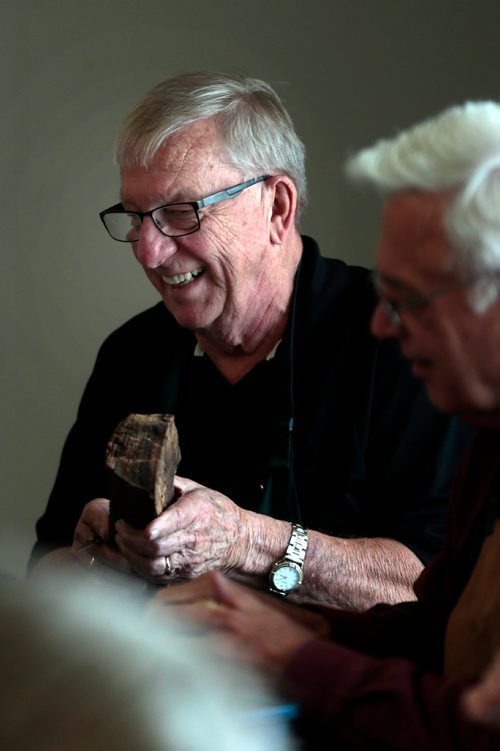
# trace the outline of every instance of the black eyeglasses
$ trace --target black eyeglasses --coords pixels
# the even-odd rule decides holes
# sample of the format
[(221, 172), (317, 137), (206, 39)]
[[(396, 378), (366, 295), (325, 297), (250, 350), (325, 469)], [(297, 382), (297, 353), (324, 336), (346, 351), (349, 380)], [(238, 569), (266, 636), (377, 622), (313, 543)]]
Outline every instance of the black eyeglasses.
[(142, 223), (145, 217), (150, 216), (155, 225), (161, 233), (168, 237), (178, 237), (194, 233), (200, 229), (201, 224), (199, 210), (213, 204), (236, 197), (243, 191), (251, 186), (268, 179), (271, 175), (263, 175), (238, 184), (196, 201), (165, 204), (150, 211), (143, 212), (125, 210), (121, 202), (101, 212), (99, 216), (110, 236), (115, 240), (122, 242), (135, 242), (139, 240)]
[(383, 281), (376, 271), (372, 276), (374, 286), (378, 296), (379, 302), (382, 306), (393, 324), (398, 327), (402, 326), (401, 313), (405, 311), (415, 311), (429, 306), (436, 298), (459, 290), (475, 284), (485, 279), (498, 279), (500, 276), (500, 271), (493, 271), (478, 275), (473, 276), (465, 280), (460, 280), (426, 294), (415, 295), (399, 302), (393, 302), (385, 297)]

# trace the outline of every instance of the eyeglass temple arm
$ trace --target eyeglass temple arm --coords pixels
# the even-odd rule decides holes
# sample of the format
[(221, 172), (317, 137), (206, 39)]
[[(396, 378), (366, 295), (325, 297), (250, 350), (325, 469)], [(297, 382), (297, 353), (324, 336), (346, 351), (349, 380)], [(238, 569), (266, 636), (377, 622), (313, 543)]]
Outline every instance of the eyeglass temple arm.
[(219, 192), (197, 202), (196, 201), (198, 208), (203, 208), (211, 204), (218, 202), (222, 200), (231, 198), (236, 196), (244, 190), (252, 185), (263, 181), (270, 176), (266, 175), (253, 178), (238, 185)]

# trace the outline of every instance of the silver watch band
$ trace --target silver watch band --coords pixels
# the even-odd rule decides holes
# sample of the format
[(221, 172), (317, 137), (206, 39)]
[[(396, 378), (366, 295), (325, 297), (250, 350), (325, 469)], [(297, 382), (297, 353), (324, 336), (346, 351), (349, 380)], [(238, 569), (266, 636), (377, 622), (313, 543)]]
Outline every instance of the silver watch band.
[(300, 565), (303, 565), (308, 543), (308, 531), (298, 523), (292, 523), (292, 534), (284, 557)]

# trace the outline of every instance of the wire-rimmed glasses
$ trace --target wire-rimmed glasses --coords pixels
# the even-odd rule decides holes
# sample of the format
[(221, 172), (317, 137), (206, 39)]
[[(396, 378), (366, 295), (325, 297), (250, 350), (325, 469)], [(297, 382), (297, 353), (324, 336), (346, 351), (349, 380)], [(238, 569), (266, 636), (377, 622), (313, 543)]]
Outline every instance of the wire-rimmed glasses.
[(401, 313), (405, 311), (415, 311), (426, 308), (436, 299), (442, 296), (478, 283), (485, 279), (498, 279), (500, 275), (500, 270), (493, 270), (483, 274), (479, 274), (466, 279), (458, 280), (446, 286), (437, 289), (427, 294), (423, 294), (413, 295), (399, 302), (392, 301), (385, 296), (384, 289), (384, 283), (377, 271), (372, 273), (373, 282), (379, 301), (393, 324), (398, 327), (402, 326)]

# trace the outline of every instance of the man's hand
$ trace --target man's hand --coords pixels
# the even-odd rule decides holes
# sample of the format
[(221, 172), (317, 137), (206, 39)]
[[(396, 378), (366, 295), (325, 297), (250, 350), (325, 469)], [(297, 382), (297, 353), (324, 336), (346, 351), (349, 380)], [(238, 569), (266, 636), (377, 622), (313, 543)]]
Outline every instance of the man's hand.
[(131, 573), (132, 569), (126, 558), (120, 552), (117, 548), (109, 544), (109, 500), (102, 498), (96, 498), (85, 505), (75, 530), (73, 544), (71, 550), (73, 560), (85, 568), (91, 568), (97, 563), (96, 570), (101, 564), (123, 573)]
[(271, 564), (286, 548), (290, 532), (290, 524), (242, 509), (221, 493), (184, 478), (176, 477), (175, 484), (179, 498), (143, 530), (135, 528), (123, 520), (116, 521), (114, 544), (109, 544), (109, 500), (101, 498), (95, 499), (86, 505), (76, 528), (72, 553), (80, 565), (103, 564), (123, 573), (131, 573), (155, 584), (165, 584), (184, 579), (192, 579), (210, 570), (220, 570), (243, 577), (266, 574)]
[(330, 633), (328, 623), (322, 616), (268, 594), (255, 591), (233, 581), (218, 572), (211, 572), (192, 582), (176, 585), (159, 591), (155, 599), (154, 611), (157, 615), (166, 606), (174, 614), (206, 627), (229, 635), (233, 646), (232, 655), (251, 663), (270, 673), (279, 673), (294, 652), (311, 639), (327, 637)]
[(175, 477), (175, 485), (181, 496), (143, 530), (137, 530), (122, 520), (116, 523), (116, 542), (121, 552), (135, 572), (148, 579), (159, 583), (179, 579), (194, 578), (210, 570), (235, 571), (245, 571), (250, 548), (248, 544), (251, 524), (256, 524), (259, 515), (244, 511), (223, 494), (200, 485), (188, 479)]

